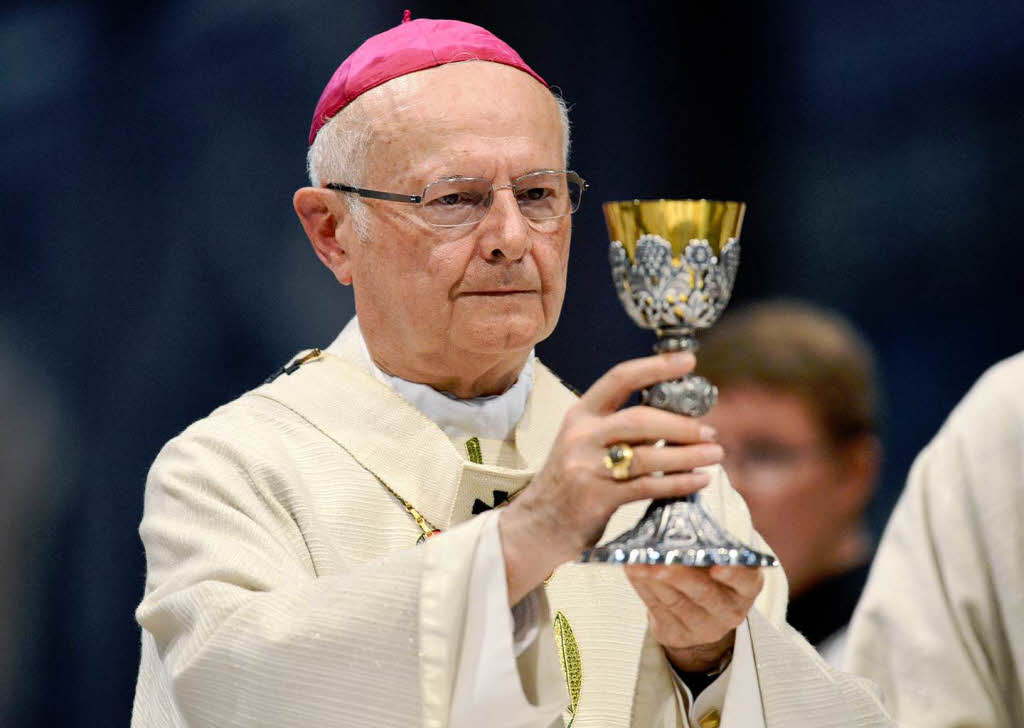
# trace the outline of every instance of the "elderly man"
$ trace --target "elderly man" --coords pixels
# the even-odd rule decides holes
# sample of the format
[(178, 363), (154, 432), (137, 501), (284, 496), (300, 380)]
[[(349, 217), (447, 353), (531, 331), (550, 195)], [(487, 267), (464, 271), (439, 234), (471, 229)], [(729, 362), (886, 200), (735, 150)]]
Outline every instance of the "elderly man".
[[(319, 258), (355, 295), (357, 316), (326, 351), (303, 352), (273, 380), (197, 422), (164, 448), (150, 472), (141, 532), (148, 556), (147, 591), (136, 615), (143, 628), (143, 650), (133, 723), (140, 726), (362, 725), (369, 726), (617, 726), (886, 724), (874, 695), (854, 678), (829, 673), (806, 643), (783, 623), (786, 587), (782, 573), (732, 568), (637, 567), (631, 571), (572, 563), (606, 531), (626, 528), (652, 497), (674, 497), (703, 488), (713, 511), (732, 531), (764, 548), (742, 503), (715, 465), (723, 455), (710, 430), (694, 420), (643, 407), (619, 409), (634, 390), (685, 373), (695, 365), (689, 354), (650, 357), (618, 365), (578, 399), (533, 356), (533, 347), (554, 329), (563, 299), (572, 214), (585, 184), (567, 168), (568, 124), (564, 106), (514, 51), (484, 29), (458, 22), (417, 20), (370, 39), (340, 66), (321, 97), (310, 134), (311, 187), (297, 191), (293, 204)], [(610, 445), (634, 444), (626, 480), (602, 464)]]

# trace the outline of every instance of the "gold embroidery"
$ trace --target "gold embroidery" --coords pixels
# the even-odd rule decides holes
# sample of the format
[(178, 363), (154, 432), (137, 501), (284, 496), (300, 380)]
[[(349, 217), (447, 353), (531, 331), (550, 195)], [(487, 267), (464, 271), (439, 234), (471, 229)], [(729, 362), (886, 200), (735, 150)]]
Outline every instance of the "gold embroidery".
[(565, 615), (559, 609), (554, 616), (554, 635), (559, 654), (561, 667), (565, 678), (571, 701), (568, 709), (572, 717), (567, 728), (571, 727), (577, 716), (583, 677), (582, 664), (578, 646), (571, 626)]
[(474, 436), (467, 440), (466, 445), (467, 450), (470, 461), (476, 464), (483, 464), (483, 460), (480, 441), (478, 437)]
[(709, 711), (702, 717), (698, 721), (700, 728), (719, 728), (721, 721), (720, 713), (716, 710), (713, 709)]

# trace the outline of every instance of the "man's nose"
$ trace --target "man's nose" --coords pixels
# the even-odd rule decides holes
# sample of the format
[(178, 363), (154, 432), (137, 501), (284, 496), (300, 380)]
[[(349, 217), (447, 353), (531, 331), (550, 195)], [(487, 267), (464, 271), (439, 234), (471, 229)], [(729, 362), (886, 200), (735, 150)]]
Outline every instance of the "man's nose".
[(489, 260), (507, 259), (519, 261), (530, 249), (530, 232), (529, 223), (519, 208), (513, 189), (509, 187), (499, 187), (494, 189), (492, 202), (484, 221), (480, 243), (482, 255)]

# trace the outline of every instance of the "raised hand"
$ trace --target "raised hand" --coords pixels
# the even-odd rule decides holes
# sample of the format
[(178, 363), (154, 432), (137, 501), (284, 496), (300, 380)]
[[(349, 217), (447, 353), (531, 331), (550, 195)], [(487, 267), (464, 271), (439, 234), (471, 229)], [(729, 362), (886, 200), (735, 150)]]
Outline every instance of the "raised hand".
[[(575, 558), (598, 540), (614, 510), (627, 502), (652, 498), (680, 497), (697, 491), (709, 482), (708, 474), (691, 472), (696, 468), (721, 462), (723, 449), (712, 442), (715, 432), (695, 419), (644, 406), (619, 409), (635, 391), (663, 380), (681, 377), (692, 370), (696, 361), (690, 353), (664, 354), (623, 362), (605, 373), (567, 413), (547, 461), (528, 488), (499, 517), (511, 604), (515, 604), (560, 564)], [(633, 453), (626, 479), (616, 480), (604, 461), (610, 445), (628, 443)], [(665, 439), (664, 447), (646, 444)]]

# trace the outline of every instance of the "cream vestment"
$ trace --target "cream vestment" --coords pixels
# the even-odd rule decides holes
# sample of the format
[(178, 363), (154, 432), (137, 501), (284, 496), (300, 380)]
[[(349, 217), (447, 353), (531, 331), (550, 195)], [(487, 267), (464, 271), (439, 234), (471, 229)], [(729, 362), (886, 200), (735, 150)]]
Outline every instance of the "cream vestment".
[[(561, 723), (561, 709), (569, 700), (552, 633), (552, 614), (561, 611), (571, 626), (582, 662), (582, 684), (575, 726), (687, 726), (672, 668), (647, 628), (646, 611), (619, 568), (570, 564), (560, 567), (540, 594), (542, 621), (538, 635), (508, 669), (463, 674), (472, 663), (476, 639), (487, 629), (500, 629), (511, 643), (511, 615), (499, 626), (483, 622), (467, 600), (481, 544), (498, 514), (492, 510), (472, 519), (474, 502), (493, 503), (499, 492), (514, 493), (526, 485), (543, 462), (574, 396), (540, 362), (534, 362), (534, 384), (513, 441), (518, 468), (469, 463), (435, 424), (357, 364), (359, 334), (350, 325), (339, 341), (341, 356), (326, 354), (246, 394), (190, 427), (163, 449), (149, 474), (141, 532), (148, 559), (146, 593), (136, 615), (143, 628), (142, 658), (132, 723), (138, 726), (449, 726), (454, 686), (491, 679), (518, 682), (522, 700), (537, 708), (532, 727)], [(740, 725), (741, 708), (730, 708), (757, 682), (765, 726), (889, 726), (872, 689), (859, 679), (831, 671), (800, 636), (784, 624), (785, 584), (781, 570), (766, 572), (766, 585), (745, 625), (755, 668), (728, 680), (721, 725)], [(742, 501), (721, 475), (703, 492), (710, 509), (736, 534), (763, 548)], [(392, 490), (445, 533), (414, 547), (419, 529)], [(636, 520), (646, 503), (619, 509), (606, 533), (622, 531)], [(478, 724), (493, 725), (492, 705), (483, 705)]]
[(892, 713), (911, 727), (972, 726), (980, 728), (1024, 726), (1024, 353), (991, 368), (956, 407), (931, 443), (919, 454), (877, 552), (869, 580), (850, 627), (847, 666), (877, 682)]

